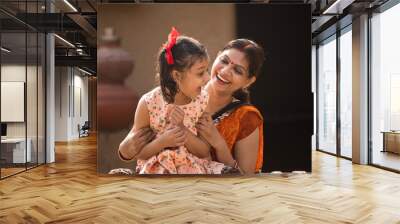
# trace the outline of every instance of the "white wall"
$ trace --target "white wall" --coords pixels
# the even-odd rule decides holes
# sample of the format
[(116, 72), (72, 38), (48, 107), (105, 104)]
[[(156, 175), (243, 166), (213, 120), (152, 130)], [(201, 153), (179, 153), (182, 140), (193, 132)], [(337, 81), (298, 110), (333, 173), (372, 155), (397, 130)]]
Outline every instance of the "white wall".
[[(68, 141), (79, 138), (78, 128), (78, 124), (82, 126), (88, 119), (88, 78), (76, 68), (66, 67), (56, 67), (56, 75), (55, 108), (55, 141)], [(82, 111), (80, 112), (80, 105)]]
[(56, 67), (55, 70), (55, 141), (68, 141), (68, 124), (69, 110), (68, 112), (69, 105), (68, 101), (69, 99), (68, 92), (69, 78), (68, 71), (69, 71), (67, 67)]
[[(75, 126), (76, 126), (78, 122), (79, 122), (82, 126), (85, 121), (88, 121), (88, 77), (86, 76), (82, 76), (80, 72), (77, 76), (75, 72), (74, 80), (75, 91), (77, 87), (78, 88), (80, 89), (81, 99), (80, 97), (81, 105), (79, 106), (83, 107), (80, 109), (82, 110), (81, 115), (78, 110), (76, 110), (75, 117), (77, 122)], [(77, 100), (76, 95), (75, 96), (75, 100)], [(74, 71), (76, 72), (77, 70)]]

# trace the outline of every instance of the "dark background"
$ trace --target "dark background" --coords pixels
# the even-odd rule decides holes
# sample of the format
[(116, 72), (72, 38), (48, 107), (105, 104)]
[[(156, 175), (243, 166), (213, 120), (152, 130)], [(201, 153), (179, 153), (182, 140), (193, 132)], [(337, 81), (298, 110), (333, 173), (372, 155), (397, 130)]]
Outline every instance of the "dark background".
[(311, 90), (311, 10), (309, 5), (261, 5), (241, 4), (236, 7), (237, 19), (237, 36), (252, 39), (263, 46), (266, 53), (266, 58), (262, 73), (251, 89), (251, 95), (252, 103), (260, 109), (264, 117), (264, 159), (263, 172), (280, 171), (304, 171), (311, 172), (311, 139), (313, 131), (313, 98)]

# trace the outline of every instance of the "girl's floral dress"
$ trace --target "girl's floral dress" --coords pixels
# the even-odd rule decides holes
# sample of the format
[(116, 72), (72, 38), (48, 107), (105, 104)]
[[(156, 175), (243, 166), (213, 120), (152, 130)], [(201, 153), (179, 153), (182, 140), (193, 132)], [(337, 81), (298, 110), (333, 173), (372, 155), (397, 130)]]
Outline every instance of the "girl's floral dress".
[[(147, 160), (137, 160), (136, 172), (140, 174), (221, 174), (222, 169), (225, 167), (224, 164), (205, 159), (201, 159), (189, 152), (185, 146), (181, 146), (173, 149), (166, 149)], [(156, 138), (162, 134), (171, 125), (168, 119), (168, 114), (169, 109), (172, 105), (167, 103), (163, 98), (161, 88), (158, 87), (153, 90), (145, 94), (144, 97), (149, 112), (150, 122), (150, 126), (156, 134)], [(196, 135), (197, 133), (195, 126), (198, 119), (204, 111), (208, 102), (208, 93), (204, 90), (189, 104), (179, 106), (185, 113), (183, 124)]]

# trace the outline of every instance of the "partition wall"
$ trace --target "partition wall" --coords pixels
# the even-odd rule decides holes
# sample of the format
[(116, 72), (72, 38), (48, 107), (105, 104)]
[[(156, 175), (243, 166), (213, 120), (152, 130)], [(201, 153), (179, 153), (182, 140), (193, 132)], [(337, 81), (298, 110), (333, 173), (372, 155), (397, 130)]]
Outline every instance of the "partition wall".
[(0, 105), (1, 136), (0, 153), (0, 177), (1, 179), (24, 171), (45, 163), (46, 159), (45, 147), (46, 125), (45, 117), (46, 99), (45, 101), (46, 84), (45, 79), (46, 75), (46, 41), (45, 34), (39, 30), (24, 23), (22, 18), (30, 13), (39, 13), (44, 12), (44, 1), (19, 1), (16, 6), (24, 13), (10, 13), (6, 9), (10, 1), (1, 1), (0, 6), (5, 6), (0, 8), (0, 44), (1, 48), (0, 65), (0, 79), (1, 83), (0, 88), (1, 92)]

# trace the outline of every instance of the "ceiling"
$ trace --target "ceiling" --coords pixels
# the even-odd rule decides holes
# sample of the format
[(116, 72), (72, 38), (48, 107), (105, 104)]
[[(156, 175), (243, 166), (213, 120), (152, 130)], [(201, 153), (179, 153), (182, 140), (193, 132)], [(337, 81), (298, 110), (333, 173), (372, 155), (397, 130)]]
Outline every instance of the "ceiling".
[[(30, 43), (32, 38), (36, 37), (37, 33), (52, 32), (56, 34), (55, 43), (56, 65), (71, 66), (79, 66), (96, 74), (96, 63), (97, 53), (96, 49), (97, 43), (97, 4), (95, 0), (47, 0), (47, 6), (45, 0), (33, 1), (0, 0), (0, 16), (2, 35), (2, 46), (12, 50), (3, 57), (3, 60), (19, 61), (24, 60), (25, 56), (32, 59), (37, 50), (36, 44)], [(26, 30), (28, 33), (27, 38), (25, 38)], [(32, 36), (29, 32), (36, 33)], [(27, 39), (27, 46), (24, 39)], [(67, 45), (66, 41), (71, 43)]]

